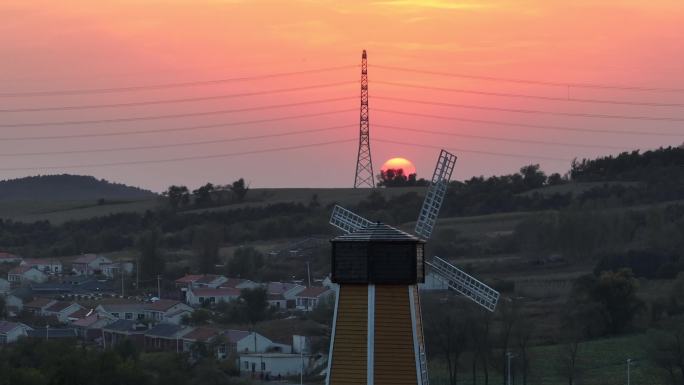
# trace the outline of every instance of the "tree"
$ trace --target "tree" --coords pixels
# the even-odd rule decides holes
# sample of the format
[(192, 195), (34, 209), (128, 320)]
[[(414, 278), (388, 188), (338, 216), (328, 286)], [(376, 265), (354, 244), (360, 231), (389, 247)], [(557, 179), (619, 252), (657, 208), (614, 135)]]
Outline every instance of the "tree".
[(3, 319), (7, 317), (7, 313), (6, 302), (4, 298), (2, 297), (0, 297), (0, 319)]
[(626, 327), (630, 325), (632, 320), (643, 306), (642, 302), (637, 298), (636, 293), (638, 287), (638, 283), (634, 278), (630, 269), (622, 269), (616, 272), (609, 271), (603, 272), (596, 282), (592, 290), (591, 294), (594, 300), (603, 305), (607, 313), (609, 330), (614, 334), (622, 332)]
[(670, 320), (662, 324), (660, 329), (651, 330), (647, 333), (649, 342), (648, 351), (650, 358), (657, 366), (666, 371), (672, 385), (684, 384), (684, 320), (681, 316)]
[(253, 325), (265, 319), (267, 314), (268, 300), (266, 289), (259, 287), (252, 289), (241, 289), (240, 299), (244, 307), (244, 314), (246, 321)]
[(140, 254), (140, 260), (139, 267), (141, 271), (141, 275), (146, 279), (151, 279), (163, 273), (165, 265), (165, 262), (159, 249), (159, 241), (160, 235), (158, 230), (154, 229), (143, 232), (137, 240), (137, 247)]
[(212, 194), (215, 189), (213, 184), (208, 183), (194, 190), (193, 189), (194, 202), (196, 206), (203, 207), (211, 205), (212, 201)]
[(425, 336), (427, 344), (435, 355), (440, 356), (446, 364), (450, 385), (456, 385), (458, 381), (458, 377), (461, 357), (466, 351), (468, 347), (468, 327), (466, 319), (457, 311), (453, 310), (459, 308), (464, 304), (457, 306), (450, 306), (430, 298), (425, 298), (423, 302), (424, 309), (433, 309), (434, 311), (425, 311), (435, 315), (425, 319)]
[(544, 172), (540, 170), (540, 165), (538, 164), (531, 165), (525, 166), (520, 169), (520, 174), (522, 175), (524, 184), (527, 189), (533, 189), (543, 187), (547, 180), (546, 176)]
[(187, 186), (178, 186), (172, 185), (162, 194), (168, 198), (169, 206), (174, 210), (189, 204), (189, 192)]
[(219, 261), (219, 251), (221, 244), (223, 241), (223, 229), (217, 225), (207, 224), (196, 228), (195, 227), (192, 243), (200, 272), (204, 274), (213, 273), (216, 265)]
[(245, 182), (243, 178), (241, 178), (231, 183), (230, 189), (234, 195), (238, 202), (242, 202), (245, 198), (249, 189), (249, 187)]

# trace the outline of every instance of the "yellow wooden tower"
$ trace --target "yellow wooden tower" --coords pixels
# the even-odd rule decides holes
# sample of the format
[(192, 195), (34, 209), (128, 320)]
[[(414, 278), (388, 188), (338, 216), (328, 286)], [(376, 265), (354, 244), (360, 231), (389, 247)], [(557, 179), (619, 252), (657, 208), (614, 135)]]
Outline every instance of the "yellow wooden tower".
[(424, 281), (424, 240), (381, 223), (375, 223), (363, 229), (332, 239), (332, 281), (340, 285), (336, 302), (329, 362), (328, 385), (427, 385), (427, 375), (418, 288), (417, 284)]

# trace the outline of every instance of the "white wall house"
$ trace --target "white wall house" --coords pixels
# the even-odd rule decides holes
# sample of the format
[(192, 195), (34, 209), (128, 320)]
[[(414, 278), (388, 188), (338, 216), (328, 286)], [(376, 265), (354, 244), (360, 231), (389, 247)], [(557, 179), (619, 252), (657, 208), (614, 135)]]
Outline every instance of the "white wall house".
[(145, 309), (146, 313), (146, 318), (155, 322), (164, 323), (180, 324), (182, 320), (183, 315), (190, 315), (194, 309), (187, 304), (173, 300), (162, 299), (152, 303), (148, 304)]
[(105, 276), (109, 278), (113, 278), (120, 275), (123, 268), (124, 274), (128, 275), (132, 274), (134, 267), (133, 262), (113, 262), (111, 263), (102, 263), (100, 266), (101, 273)]
[(216, 289), (208, 288), (195, 288), (189, 287), (186, 293), (186, 302), (192, 306), (200, 306), (203, 304), (212, 305), (221, 302), (229, 302), (238, 299), (241, 290), (233, 288), (220, 288)]
[(27, 331), (32, 329), (26, 325), (21, 323), (17, 323), (5, 321), (0, 320), (0, 345), (2, 345), (16, 342), (20, 338), (27, 335)]
[(300, 356), (299, 354), (275, 353), (260, 353), (255, 354), (240, 354), (240, 371), (243, 376), (251, 376), (261, 378), (263, 373), (263, 378), (276, 379), (299, 374), (303, 370), (306, 374), (306, 370), (308, 358)]
[(246, 353), (264, 353), (268, 352), (289, 353), (292, 351), (292, 346), (275, 342), (268, 338), (258, 333), (251, 332), (236, 342), (236, 351), (241, 354)]
[(12, 284), (40, 283), (46, 282), (48, 278), (46, 274), (42, 272), (35, 268), (28, 266), (18, 266), (8, 272), (8, 281)]
[(135, 302), (137, 303), (100, 304), (95, 308), (95, 312), (113, 318), (126, 320), (139, 321), (145, 320), (147, 316), (147, 304)]
[(55, 316), (60, 322), (65, 323), (71, 321), (69, 316), (84, 308), (80, 305), (76, 303), (71, 303), (62, 301), (58, 301), (44, 309), (41, 315), (46, 316)]
[(79, 257), (72, 262), (72, 270), (75, 274), (80, 275), (90, 275), (102, 272), (102, 264), (110, 264), (113, 262), (108, 258), (100, 255), (94, 254), (86, 254)]
[(53, 259), (33, 258), (25, 259), (20, 263), (20, 266), (26, 266), (33, 267), (49, 275), (57, 275), (62, 273), (63, 269), (62, 263), (58, 260)]
[(312, 311), (320, 302), (329, 297), (335, 294), (335, 292), (327, 287), (322, 286), (320, 287), (311, 287), (307, 288), (296, 295), (296, 301), (297, 309), (305, 311)]

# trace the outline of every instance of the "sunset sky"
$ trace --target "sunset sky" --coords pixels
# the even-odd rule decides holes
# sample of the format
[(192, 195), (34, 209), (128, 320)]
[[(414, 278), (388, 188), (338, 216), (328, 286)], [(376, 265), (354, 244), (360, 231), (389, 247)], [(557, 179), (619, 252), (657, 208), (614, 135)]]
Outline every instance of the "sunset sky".
[[(352, 187), (358, 139), (360, 51), (368, 50), (372, 155), (376, 172), (389, 157), (406, 157), (416, 165), (419, 177), (430, 177), (440, 146), (458, 154), (455, 179), (514, 172), (524, 164), (539, 163), (546, 172), (567, 172), (571, 159), (684, 143), (684, 3), (680, 0), (580, 0), (386, 1), (134, 0), (2, 0), (0, 6), (0, 179), (51, 173), (85, 174), (160, 191), (171, 184), (199, 185), (208, 181), (222, 185), (243, 176), (254, 187)], [(125, 90), (121, 88), (237, 78), (250, 79)], [(262, 150), (298, 146), (308, 147), (272, 152)], [(175, 162), (135, 163), (183, 158)], [(500, 79), (532, 80), (538, 83), (504, 81)], [(283, 77), (269, 75), (303, 71)]]

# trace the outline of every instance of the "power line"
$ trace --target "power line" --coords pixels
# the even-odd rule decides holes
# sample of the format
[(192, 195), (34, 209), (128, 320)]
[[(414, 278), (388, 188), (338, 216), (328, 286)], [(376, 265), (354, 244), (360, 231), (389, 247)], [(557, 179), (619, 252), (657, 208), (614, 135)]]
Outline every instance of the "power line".
[(524, 143), (548, 145), (556, 146), (571, 147), (597, 148), (602, 149), (627, 150), (623, 147), (604, 145), (598, 145), (579, 143), (567, 143), (546, 141), (534, 140), (528, 140), (509, 138), (505, 138), (489, 136), (462, 134), (450, 132), (438, 131), (412, 128), (377, 124), (374, 126), (384, 128), (406, 131), (439, 135), (488, 140), (505, 142)]
[(352, 128), (356, 125), (339, 125), (328, 127), (302, 130), (268, 134), (221, 139), (206, 140), (202, 141), (186, 142), (167, 144), (122, 147), (104, 148), (81, 150), (49, 151), (51, 152), (30, 152), (8, 153), (0, 153), (0, 157), (42, 156), (47, 155), (77, 154), (86, 153), (94, 153), (111, 152), (131, 150), (141, 150), (180, 147), (219, 143), (227, 143), (259, 139), (280, 137), (319, 132), (330, 131), (345, 128)]
[[(495, 152), (489, 151), (471, 150), (448, 147), (447, 150), (458, 152), (486, 155), (509, 157), (528, 159), (539, 159), (555, 161), (569, 162), (573, 160), (573, 159), (550, 157), (533, 155), (525, 155), (506, 153)], [(435, 149), (445, 149), (445, 146), (437, 146), (412, 143), (390, 140), (374, 138), (373, 140), (385, 143), (401, 145)]]
[(148, 90), (189, 87), (208, 85), (213, 85), (226, 83), (266, 79), (316, 73), (327, 72), (358, 67), (355, 65), (346, 65), (298, 71), (268, 74), (251, 76), (200, 81), (192, 81), (151, 85), (145, 85), (121, 87), (100, 88), (86, 89), (52, 90), (21, 92), (16, 92), (0, 93), (0, 97), (22, 97), (43, 96), (66, 95), (93, 94), (128, 92)]
[(515, 98), (523, 98), (550, 101), (589, 103), (620, 105), (642, 106), (653, 107), (684, 107), (684, 103), (667, 103), (645, 102), (638, 102), (622, 101), (602, 99), (581, 98), (567, 97), (555, 97), (513, 93), (509, 93), (482, 91), (467, 89), (438, 87), (413, 84), (374, 80), (373, 83), (382, 84), (399, 87), (440, 91), (446, 92), (461, 93), (488, 96), (506, 97)]
[(239, 97), (243, 97), (300, 91), (314, 89), (334, 87), (342, 85), (357, 84), (357, 82), (335, 82), (301, 87), (285, 88), (261, 91), (231, 94), (171, 99), (144, 101), (137, 102), (115, 103), (100, 104), (41, 107), (16, 108), (8, 109), (0, 109), (0, 113), (32, 112), (43, 111), (62, 111), (86, 109), (110, 108), (157, 105), (214, 100), (225, 99)]
[(376, 108), (375, 107), (374, 111), (410, 116), (414, 116), (453, 121), (457, 121), (480, 124), (487, 124), (503, 126), (514, 127), (533, 128), (547, 130), (572, 131), (578, 132), (601, 133), (621, 135), (629, 134), (634, 135), (654, 136), (677, 137), (684, 137), (684, 134), (627, 130), (588, 129), (564, 126), (553, 126), (506, 122), (502, 121), (475, 119), (429, 114), (418, 113)]
[(15, 137), (0, 137), (0, 141), (22, 141), (43, 140), (66, 139), (98, 137), (124, 136), (168, 132), (189, 131), (225, 127), (274, 122), (313, 117), (342, 113), (357, 111), (356, 109), (345, 109), (343, 110), (335, 110), (316, 113), (303, 114), (280, 117), (223, 123), (174, 128), (168, 128), (128, 131), (121, 131), (101, 133), (76, 134), (41, 136)]
[(378, 65), (372, 67), (383, 69), (396, 71), (418, 73), (441, 76), (491, 81), (540, 85), (548, 86), (596, 89), (609, 89), (627, 91), (673, 92), (684, 92), (684, 88), (648, 87), (630, 86), (610, 85), (606, 84), (590, 83), (561, 82), (553, 81), (544, 81), (487, 76), (476, 75), (460, 73), (452, 73), (402, 67)]
[(341, 140), (322, 142), (294, 146), (280, 147), (231, 153), (224, 153), (198, 156), (178, 157), (161, 159), (147, 160), (137, 160), (116, 162), (104, 163), (82, 164), (62, 165), (56, 166), (52, 165), (28, 167), (20, 167), (0, 168), (0, 171), (21, 171), (36, 170), (59, 169), (73, 169), (82, 168), (107, 167), (133, 165), (148, 164), (165, 163), (194, 160), (201, 160), (231, 157), (266, 153), (295, 150), (300, 149), (352, 142), (358, 141), (356, 139)]
[(106, 119), (67, 121), (40, 122), (28, 123), (4, 124), (0, 124), (0, 128), (34, 127), (45, 126), (79, 125), (88, 124), (117, 123), (136, 121), (143, 121), (204, 116), (216, 115), (240, 112), (257, 111), (272, 109), (327, 103), (345, 100), (351, 100), (354, 98), (346, 97), (339, 97), (333, 98), (314, 100), (310, 101), (270, 105), (223, 110), (205, 111), (201, 112), (161, 115)]
[(633, 120), (663, 121), (678, 122), (684, 122), (684, 118), (657, 117), (653, 116), (615, 115), (582, 113), (558, 112), (550, 111), (508, 108), (473, 105), (441, 102), (437, 102), (381, 96), (375, 96), (374, 99), (402, 102), (408, 103), (460, 108), (480, 110), (532, 114), (541, 114), (559, 116), (579, 117), (588, 118), (614, 119)]

